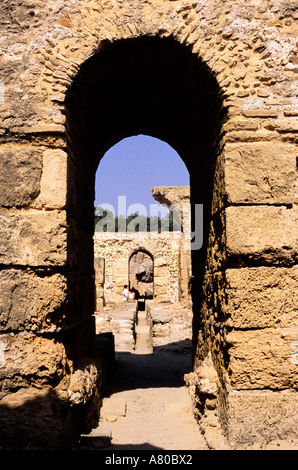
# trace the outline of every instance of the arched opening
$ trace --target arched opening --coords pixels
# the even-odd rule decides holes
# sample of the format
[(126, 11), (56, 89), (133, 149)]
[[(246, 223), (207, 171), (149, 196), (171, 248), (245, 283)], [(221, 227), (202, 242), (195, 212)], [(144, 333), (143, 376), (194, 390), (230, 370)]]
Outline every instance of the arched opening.
[[(128, 217), (132, 212), (139, 211), (142, 216), (150, 218), (156, 216), (163, 217), (170, 212), (156, 200), (152, 193), (152, 188), (162, 186), (189, 186), (189, 173), (183, 161), (177, 152), (167, 143), (159, 139), (146, 135), (139, 134), (135, 136), (125, 138), (110, 148), (101, 159), (96, 172), (95, 189), (95, 208), (105, 208), (117, 216)], [(166, 230), (166, 218), (163, 225)], [(116, 232), (118, 227), (116, 223)]]
[[(69, 232), (68, 237), (68, 264), (70, 272), (76, 277), (83, 274), (85, 282), (93, 282), (93, 243), (94, 221), (93, 217), (95, 174), (99, 162), (108, 149), (127, 136), (142, 134), (153, 136), (165, 141), (177, 151), (183, 160), (190, 174), (190, 183), (192, 214), (192, 232), (195, 233), (195, 220), (194, 213), (196, 204), (204, 204), (204, 242), (203, 249), (192, 249), (193, 278), (197, 293), (204, 270), (209, 229), (215, 169), (220, 158), (221, 128), (224, 117), (221, 92), (216, 80), (206, 65), (186, 47), (181, 45), (171, 38), (143, 37), (103, 44), (99, 51), (83, 64), (66, 97), (67, 130), (68, 144), (68, 195), (67, 208)], [(88, 315), (92, 314), (94, 306), (87, 302), (84, 308), (89, 310)]]
[[(100, 162), (96, 173), (95, 192), (95, 218), (94, 253), (96, 259), (106, 259), (105, 277), (98, 291), (101, 297), (100, 304), (104, 307), (122, 302), (123, 284), (135, 284), (136, 280), (132, 283), (128, 260), (132, 253), (141, 247), (153, 256), (157, 254), (156, 272), (158, 284), (157, 291), (157, 301), (177, 302), (184, 297), (189, 298), (187, 291), (187, 283), (191, 270), (190, 252), (186, 253), (180, 247), (184, 242), (179, 243), (182, 229), (179, 208), (182, 203), (189, 202), (189, 174), (183, 161), (176, 151), (164, 141), (145, 135), (138, 135), (123, 139), (106, 152)], [(147, 281), (147, 294), (144, 290), (145, 282), (140, 284), (141, 295), (153, 298), (153, 286)], [(184, 267), (179, 271), (180, 260)], [(126, 233), (125, 240), (119, 235)], [(176, 242), (172, 242), (173, 236)]]
[[(171, 38), (141, 37), (133, 39), (121, 40), (113, 43), (105, 42), (95, 54), (83, 64), (67, 94), (66, 103), (68, 151), (68, 190), (67, 194), (69, 305), (78, 316), (78, 324), (82, 324), (81, 333), (86, 332), (91, 345), (94, 331), (91, 321), (94, 310), (94, 269), (93, 254), (95, 175), (100, 160), (111, 147), (126, 137), (142, 134), (158, 138), (166, 142), (178, 152), (187, 167), (190, 177), (191, 227), (192, 240), (191, 244), (192, 282), (191, 287), (194, 316), (193, 321), (193, 363), (196, 359), (198, 336), (204, 341), (209, 333), (202, 321), (200, 314), (205, 294), (203, 284), (205, 271), (211, 272), (215, 264), (220, 265), (219, 251), (223, 248), (221, 218), (219, 212), (222, 191), (220, 179), (222, 164), (222, 126), (225, 116), (220, 88), (209, 67), (187, 48)], [(203, 206), (203, 234), (198, 234), (197, 206)], [(203, 244), (195, 243), (202, 238)]]
[(146, 299), (153, 299), (154, 295), (154, 263), (153, 256), (145, 250), (139, 249), (132, 254), (129, 259), (129, 288), (135, 292), (137, 299), (141, 298)]

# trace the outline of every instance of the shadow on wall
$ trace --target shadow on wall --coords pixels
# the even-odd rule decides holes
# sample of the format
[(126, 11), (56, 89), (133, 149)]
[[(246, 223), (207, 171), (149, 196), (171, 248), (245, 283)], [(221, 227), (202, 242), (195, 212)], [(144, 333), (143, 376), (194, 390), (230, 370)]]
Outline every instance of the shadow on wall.
[[(98, 397), (90, 399), (87, 405), (81, 407), (69, 407), (68, 391), (59, 392), (49, 387), (48, 389), (39, 390), (37, 389), (16, 392), (15, 397), (15, 404), (11, 404), (12, 400), (10, 395), (10, 404), (6, 406), (4, 404), (0, 405), (0, 450), (73, 450), (77, 444), (79, 440), (81, 432), (88, 433), (98, 425), (101, 402)], [(86, 418), (85, 414), (92, 418), (88, 426), (83, 426)], [(75, 429), (80, 431), (74, 432)], [(1, 401), (5, 402), (5, 398)]]
[[(33, 389), (25, 390), (21, 390), (15, 393), (15, 403), (12, 404), (11, 395), (10, 398), (10, 404), (6, 406), (2, 404), (0, 407), (0, 449), (3, 450), (52, 450), (67, 449), (71, 447), (70, 437), (71, 435), (71, 425), (72, 419), (69, 410), (68, 398), (50, 388), (46, 390)], [(5, 402), (5, 397), (1, 402)]]
[(73, 450), (79, 440), (81, 433), (89, 433), (99, 422), (101, 402), (103, 378), (99, 370), (99, 366), (102, 362), (101, 356), (93, 354), (92, 359), (83, 360), (77, 365), (68, 382), (62, 383), (56, 389), (49, 385), (40, 388), (34, 387), (23, 388), (2, 398), (0, 408), (0, 450)]

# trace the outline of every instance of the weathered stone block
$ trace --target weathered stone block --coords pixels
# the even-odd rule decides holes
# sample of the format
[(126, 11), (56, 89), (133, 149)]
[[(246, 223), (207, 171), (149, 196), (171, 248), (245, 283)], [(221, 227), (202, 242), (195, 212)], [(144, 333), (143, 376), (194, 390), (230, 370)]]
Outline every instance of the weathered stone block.
[(40, 181), (42, 169), (42, 153), (39, 149), (32, 147), (5, 146), (0, 148), (0, 205), (8, 207), (15, 206), (25, 206), (29, 204), (38, 196), (40, 189)]
[(242, 110), (242, 114), (247, 117), (254, 118), (270, 118), (268, 117), (277, 118), (278, 116), (278, 110), (276, 109), (271, 108), (271, 109), (260, 108), (256, 108), (254, 109), (246, 109)]
[(275, 129), (280, 132), (283, 133), (288, 133), (288, 132), (292, 133), (297, 133), (298, 131), (298, 125), (297, 120), (287, 119), (282, 119), (274, 121), (273, 121), (268, 124), (268, 127), (271, 128)]
[(168, 274), (168, 268), (164, 267), (156, 267), (154, 270), (154, 276), (155, 278), (162, 277), (166, 278), (166, 277)]
[(95, 256), (94, 260), (95, 278), (96, 284), (103, 284), (105, 280), (105, 260), (106, 259)]
[(252, 328), (261, 328), (277, 326), (280, 327), (288, 327), (297, 325), (298, 303), (298, 268), (279, 268), (261, 267), (258, 268), (228, 269), (225, 274), (227, 284), (226, 289), (226, 313), (229, 318), (227, 322), (228, 326), (239, 329)]
[(290, 263), (297, 261), (297, 208), (288, 209), (284, 207), (256, 206), (248, 207), (229, 207), (225, 209), (226, 221), (226, 248), (228, 256), (241, 257), (245, 257), (251, 259), (261, 259), (268, 262), (273, 262), (279, 260), (284, 260)]
[(156, 302), (165, 303), (171, 301), (171, 299), (169, 299), (169, 295), (167, 294), (156, 292), (154, 292), (154, 298)]
[(1, 444), (6, 449), (59, 450), (71, 449), (72, 424), (67, 391), (63, 391), (50, 387), (45, 387), (39, 389), (32, 386), (25, 389), (21, 389), (11, 393), (0, 400), (0, 438)]
[(19, 390), (3, 398), (0, 402), (0, 441), (4, 448), (13, 449), (51, 450), (66, 449), (71, 448), (71, 418), (69, 409), (67, 392), (55, 389), (51, 387), (45, 387), (40, 390), (33, 387)]
[(296, 172), (296, 157), (295, 146), (289, 143), (273, 142), (258, 142), (254, 143), (248, 143), (226, 144), (225, 151), (225, 187), (229, 203), (268, 203), (291, 204), (294, 200), (294, 195)]
[(67, 187), (67, 153), (59, 149), (51, 149), (43, 152), (43, 167), (40, 188), (40, 193), (34, 204), (34, 207), (42, 207), (58, 209), (63, 209), (66, 203)]
[(273, 439), (284, 439), (292, 437), (296, 437), (296, 432), (298, 425), (298, 399), (297, 392), (293, 391), (230, 391), (228, 398), (228, 433), (230, 444), (244, 444), (267, 443)]
[(154, 279), (154, 286), (157, 287), (162, 288), (163, 286), (166, 290), (167, 287), (167, 283), (168, 281), (167, 277), (158, 277), (157, 275)]
[(102, 286), (98, 284), (96, 284), (96, 293), (98, 297), (103, 297), (104, 291), (103, 286)]
[(120, 277), (124, 277), (126, 280), (128, 277), (128, 260), (118, 260), (117, 262), (116, 260), (115, 266), (116, 270)]
[(64, 265), (66, 261), (66, 219), (65, 212), (59, 211), (33, 211), (19, 211), (15, 212), (5, 211), (0, 212), (0, 263), (9, 264), (39, 266), (60, 265)]
[(171, 300), (169, 298), (168, 291), (168, 287), (166, 281), (163, 279), (165, 278), (155, 278), (154, 281), (154, 297), (165, 296), (167, 297), (167, 300)]
[(59, 326), (65, 314), (66, 288), (66, 281), (65, 277), (59, 274), (54, 274), (43, 272), (38, 274), (29, 269), (25, 271), (13, 269), (9, 269), (0, 271), (0, 324), (1, 330), (7, 331), (12, 330), (25, 330), (54, 329)]
[(159, 255), (154, 258), (154, 269), (168, 268), (167, 267), (167, 261), (163, 256)]
[(96, 311), (98, 312), (102, 312), (104, 308), (104, 299), (102, 298), (97, 297), (96, 300)]
[(36, 336), (32, 334), (20, 334), (16, 335), (10, 334), (5, 334), (0, 337), (3, 349), (3, 359), (0, 366), (0, 377), (3, 381), (1, 390), (0, 399), (12, 390), (22, 387), (28, 387), (33, 382), (35, 387), (50, 385), (54, 383), (57, 385), (63, 380), (66, 375), (67, 360), (64, 345), (55, 340)]
[(231, 386), (237, 389), (277, 389), (296, 388), (298, 381), (298, 373), (293, 348), (298, 337), (298, 326), (289, 328), (270, 328), (262, 330), (256, 330), (240, 331), (234, 330), (227, 335), (226, 340), (229, 347), (229, 363), (228, 370)]
[[(116, 292), (121, 293), (121, 297), (124, 289), (124, 285), (127, 285), (127, 276), (120, 275), (117, 279), (115, 283), (115, 288)], [(123, 300), (123, 299), (124, 298), (120, 299)]]

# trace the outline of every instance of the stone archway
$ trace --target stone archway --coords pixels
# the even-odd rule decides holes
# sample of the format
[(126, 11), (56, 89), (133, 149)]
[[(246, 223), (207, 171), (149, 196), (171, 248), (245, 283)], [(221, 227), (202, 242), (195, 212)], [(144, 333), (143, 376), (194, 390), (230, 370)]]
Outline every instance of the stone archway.
[[(220, 198), (214, 199), (214, 180), (223, 163), (222, 144), (222, 127), (226, 117), (221, 90), (209, 67), (186, 47), (171, 38), (144, 37), (111, 43), (106, 42), (99, 51), (83, 64), (66, 96), (66, 107), (69, 157), (68, 164), (68, 239), (69, 273), (70, 279), (75, 273), (74, 294), (69, 290), (69, 296), (83, 297), (87, 282), (91, 286), (93, 282), (92, 274), (93, 192), (95, 173), (99, 160), (111, 146), (125, 137), (141, 133), (163, 139), (176, 150), (184, 162), (190, 174), (190, 198), (192, 213), (194, 246), (191, 251), (193, 306), (198, 312), (204, 295), (203, 286), (204, 273), (211, 260), (208, 250), (214, 250), (212, 243), (223, 236), (223, 228), (219, 212)], [(203, 244), (196, 247), (196, 205), (203, 205), (204, 211)], [(197, 351), (199, 325), (194, 321), (193, 358), (202, 353)], [(92, 305), (86, 301), (84, 307), (86, 318), (92, 314)], [(215, 250), (221, 265), (223, 254), (220, 249)], [(208, 341), (205, 337), (199, 348), (204, 344), (208, 349)], [(217, 232), (213, 235), (209, 230), (213, 225)]]
[[(99, 51), (83, 64), (66, 96), (66, 106), (68, 145), (68, 201), (67, 205), (68, 233), (68, 256), (69, 274), (74, 273), (77, 281), (73, 284), (76, 296), (84, 297), (84, 292), (80, 293), (80, 285), (92, 284), (93, 263), (92, 258), (94, 179), (99, 160), (111, 146), (125, 137), (141, 133), (157, 137), (171, 145), (178, 153), (184, 162), (190, 174), (190, 198), (193, 211), (198, 203), (204, 205), (204, 234), (205, 244), (202, 250), (192, 250), (193, 286), (198, 303), (205, 266), (210, 228), (210, 223), (217, 227), (219, 238), (223, 233), (218, 209), (221, 203), (219, 198), (212, 202), (214, 174), (222, 172), (223, 156), (221, 150), (222, 127), (225, 115), (221, 90), (209, 67), (189, 49), (172, 38), (144, 37), (104, 43)], [(92, 305), (86, 301), (84, 308), (87, 316), (92, 314)], [(218, 260), (222, 255), (217, 252)]]
[(145, 251), (141, 249), (132, 253), (129, 259), (129, 287), (135, 290), (138, 298), (153, 298), (154, 294), (154, 261), (152, 255)]
[[(204, 247), (192, 253), (192, 266), (194, 370), (193, 388), (201, 411), (210, 405), (198, 378), (211, 366), (215, 380), (217, 411), (223, 428), (231, 443), (265, 441), (273, 437), (297, 435), (297, 364), (295, 360), (297, 335), (297, 303), (293, 294), (297, 289), (297, 196), (295, 192), (297, 139), (295, 2), (248, 2), (244, 8), (233, 1), (200, 3), (151, 0), (136, 2), (105, 1), (67, 2), (59, 8), (54, 1), (36, 2), (30, 9), (20, 1), (16, 10), (8, 1), (3, 4), (4, 25), (1, 95), (1, 288), (1, 442), (22, 446), (29, 442), (41, 447), (66, 447), (82, 430), (91, 411), (101, 367), (93, 362), (94, 341), (93, 203), (94, 175), (99, 159), (110, 146), (126, 136), (142, 133), (161, 138), (178, 151), (190, 172), (191, 204), (204, 204)], [(78, 389), (81, 383), (91, 384), (90, 388)], [(45, 430), (44, 415), (50, 424)]]
[[(187, 48), (171, 38), (145, 37), (130, 39), (113, 43), (106, 42), (99, 51), (83, 64), (66, 96), (66, 108), (69, 152), (68, 169), (68, 220), (70, 229), (68, 239), (69, 264), (76, 272), (81, 263), (81, 259), (90, 260), (88, 253), (92, 251), (93, 218), (92, 214), (94, 174), (100, 159), (111, 146), (125, 137), (141, 133), (157, 137), (167, 142), (179, 153), (190, 173), (191, 203), (193, 208), (198, 204), (204, 204), (205, 233), (204, 238), (208, 240), (210, 222), (214, 175), (222, 165), (221, 140), (221, 133), (225, 115), (220, 87), (207, 65)], [(197, 270), (195, 279), (199, 279), (204, 270), (205, 254), (197, 249), (192, 252), (193, 263)], [(84, 265), (85, 273), (92, 272), (92, 261), (89, 266)], [(219, 200), (213, 204), (213, 214), (217, 213), (216, 208)]]
[[(204, 205), (204, 246), (199, 245), (191, 251), (193, 283), (193, 306), (198, 310), (203, 294), (202, 288), (210, 233), (210, 224), (215, 224), (219, 217), (217, 206), (221, 201), (215, 200), (211, 211), (215, 175), (223, 164), (222, 145), (222, 126), (226, 117), (221, 90), (209, 67), (186, 47), (171, 38), (143, 37), (114, 42), (106, 42), (99, 51), (83, 64), (66, 96), (66, 107), (69, 157), (68, 162), (68, 262), (70, 279), (74, 276), (76, 280), (73, 284), (74, 292), (69, 291), (69, 297), (83, 298), (87, 283), (91, 287), (93, 283), (93, 260), (91, 256), (93, 244), (93, 208), (95, 172), (100, 159), (111, 146), (125, 137), (142, 133), (159, 138), (173, 147), (183, 160), (190, 174), (190, 200), (193, 211), (192, 220), (196, 219), (196, 205)], [(87, 317), (92, 315), (93, 304), (86, 302), (82, 314)], [(193, 356), (196, 356), (198, 330), (194, 330)], [(222, 237), (222, 227), (218, 226), (216, 236)], [(222, 255), (218, 250), (217, 255), (220, 260)], [(193, 239), (197, 237), (193, 227)]]

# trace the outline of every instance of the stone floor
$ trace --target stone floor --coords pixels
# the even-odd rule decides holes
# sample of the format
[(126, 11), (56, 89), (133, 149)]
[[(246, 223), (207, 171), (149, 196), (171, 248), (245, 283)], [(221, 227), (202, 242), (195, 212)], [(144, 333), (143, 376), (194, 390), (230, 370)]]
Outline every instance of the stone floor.
[[(132, 305), (122, 306), (109, 312), (106, 319), (97, 321), (97, 328), (100, 333), (106, 327), (115, 334), (115, 361), (108, 378), (106, 393), (101, 410), (101, 420), (98, 428), (91, 433), (91, 437), (98, 447), (107, 451), (132, 449), (139, 450), (152, 449), (177, 450), (187, 449), (207, 451), (208, 447), (193, 416), (190, 397), (184, 382), (184, 374), (191, 371), (191, 343), (189, 337), (177, 341), (178, 336), (174, 335), (176, 341), (171, 342), (169, 335), (169, 322), (170, 314), (167, 304), (160, 312), (161, 306), (155, 305), (156, 314), (161, 322), (157, 321), (156, 338), (157, 345), (153, 346), (155, 340), (152, 336), (152, 324), (147, 320), (146, 311), (139, 311), (137, 320), (132, 328), (135, 313)], [(189, 335), (188, 330), (184, 330), (184, 337)]]
[[(81, 444), (83, 448), (94, 448), (109, 452), (115, 450), (210, 450), (228, 450), (227, 446), (221, 435), (215, 432), (213, 441), (206, 440), (193, 416), (190, 397), (183, 376), (191, 371), (191, 317), (186, 309), (178, 305), (150, 303), (150, 315), (144, 311), (136, 311), (136, 303), (118, 306), (96, 316), (97, 333), (108, 332), (113, 333), (115, 341), (115, 360), (107, 378), (105, 395), (100, 413), (101, 417), (99, 425), (89, 436), (82, 436)], [(257, 442), (253, 446), (243, 447), (236, 450), (298, 450), (298, 440), (272, 442), (266, 446), (259, 446)], [(171, 321), (175, 315), (175, 321)]]

